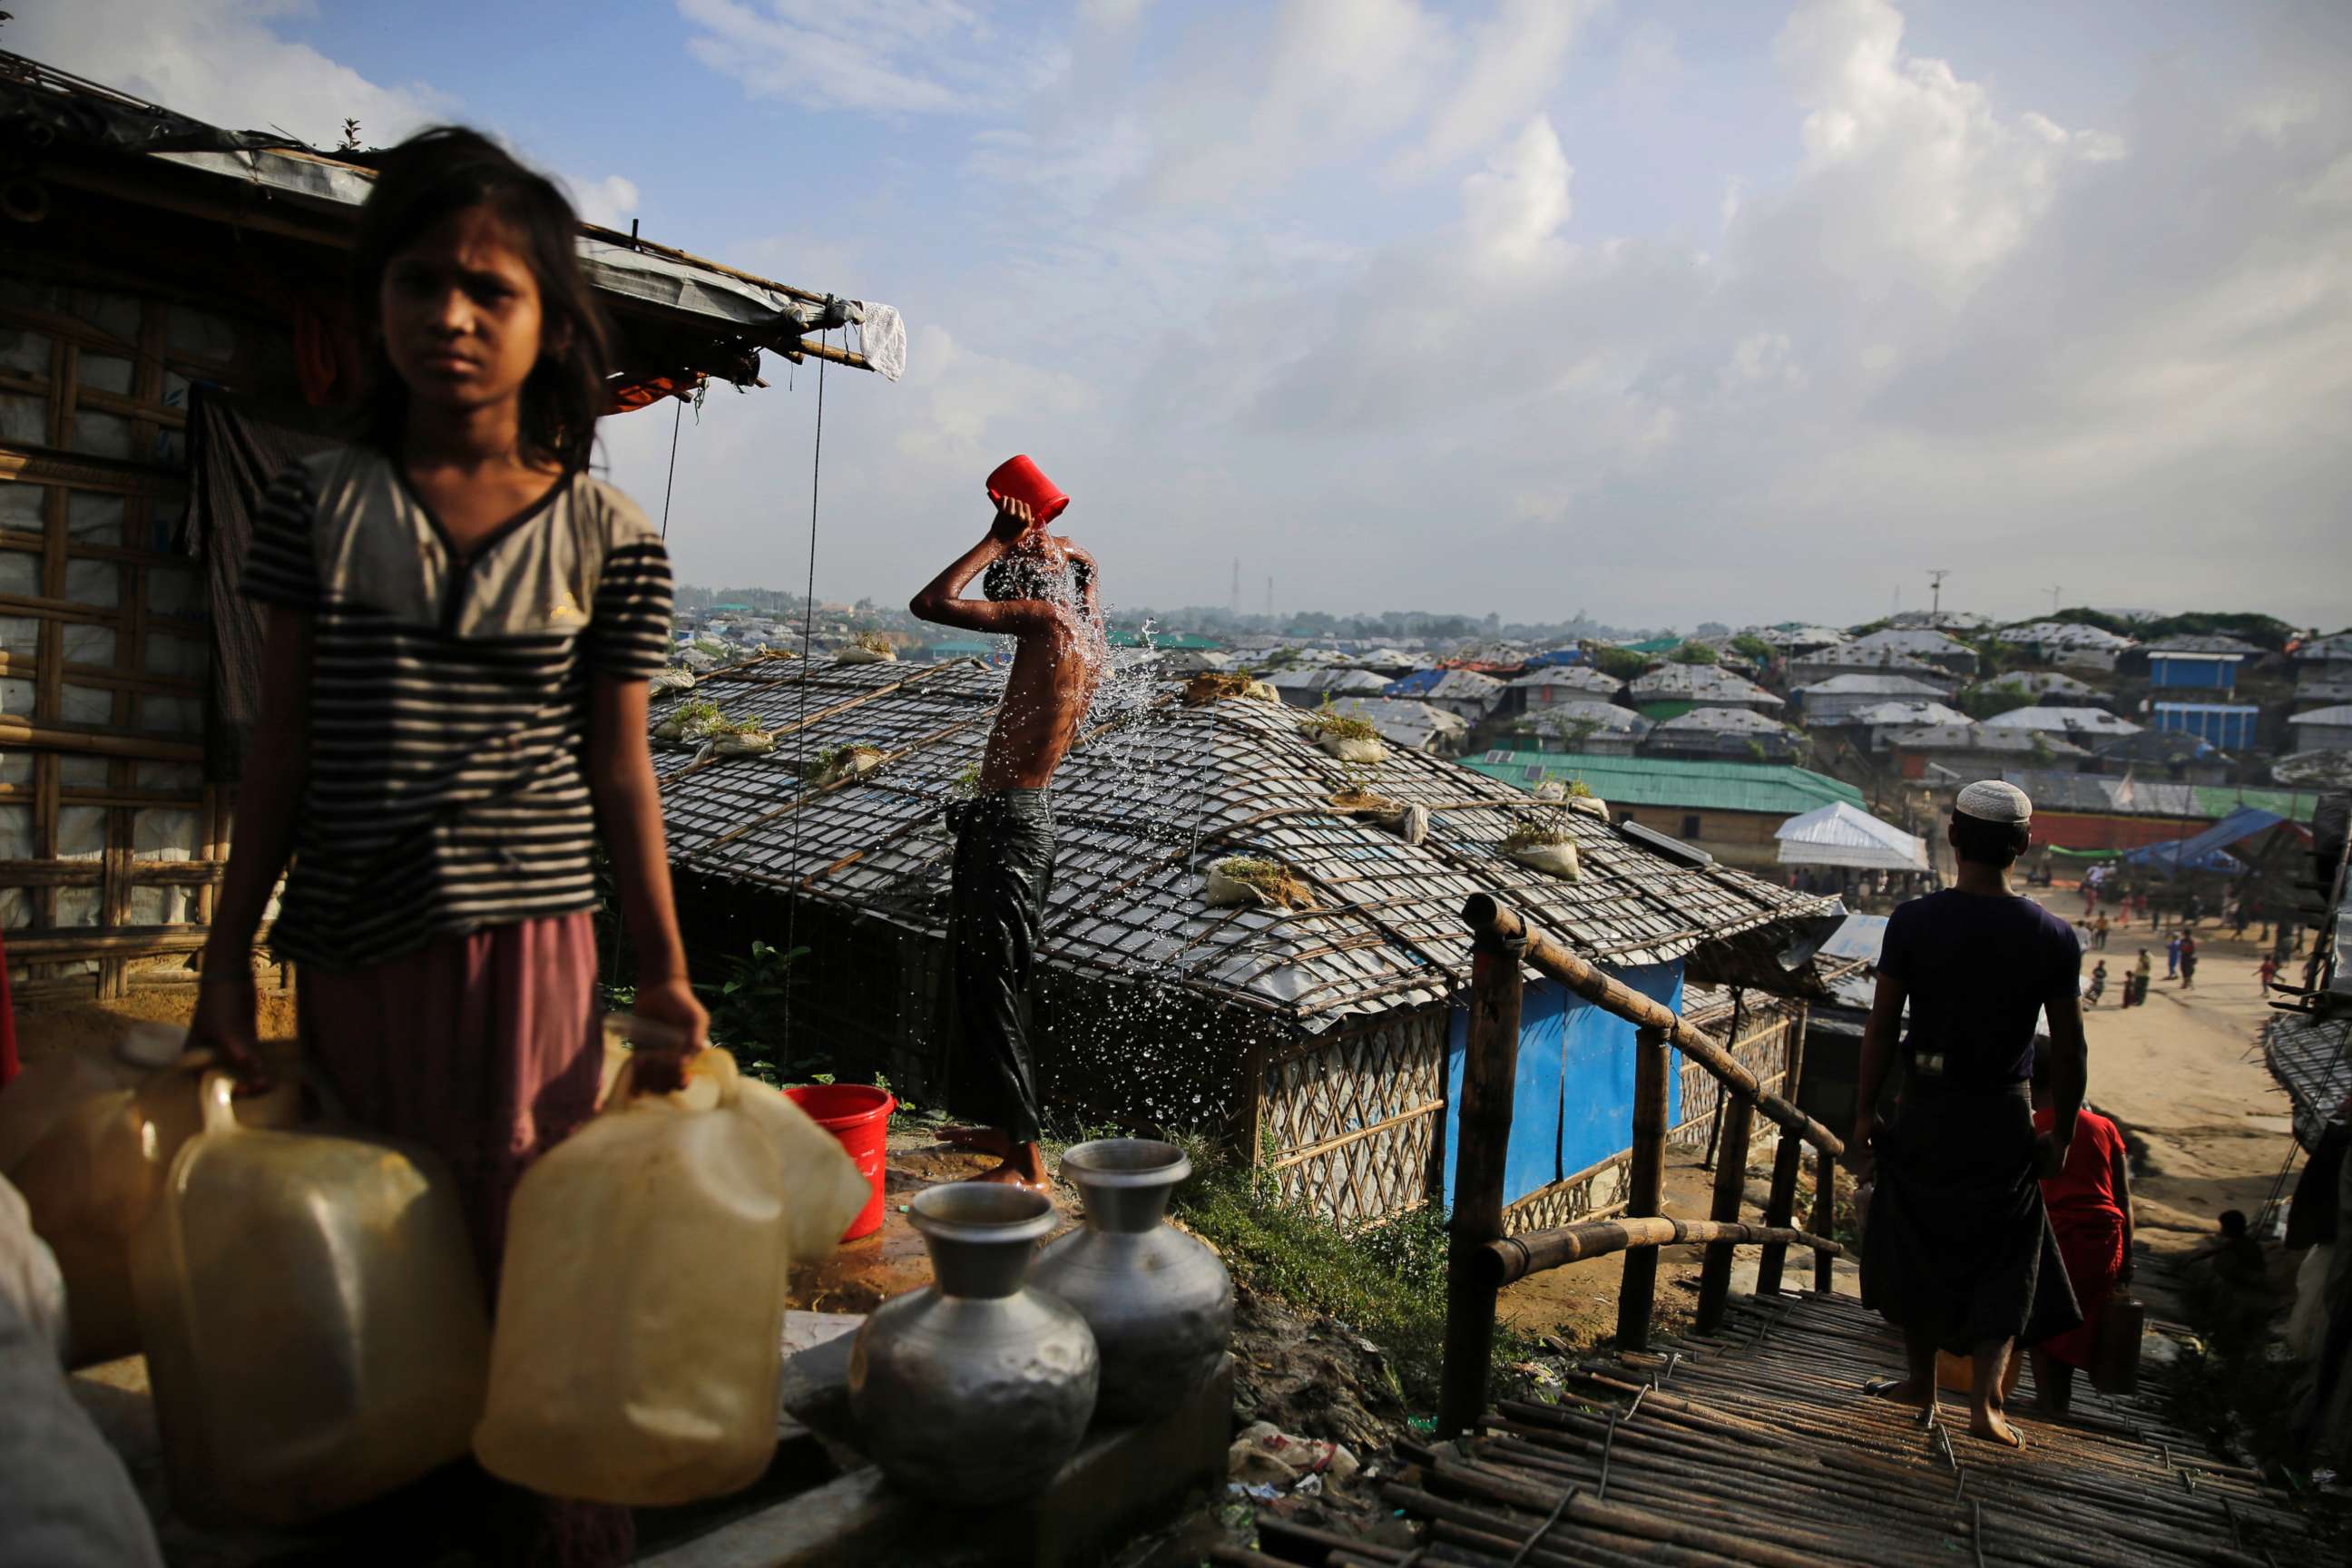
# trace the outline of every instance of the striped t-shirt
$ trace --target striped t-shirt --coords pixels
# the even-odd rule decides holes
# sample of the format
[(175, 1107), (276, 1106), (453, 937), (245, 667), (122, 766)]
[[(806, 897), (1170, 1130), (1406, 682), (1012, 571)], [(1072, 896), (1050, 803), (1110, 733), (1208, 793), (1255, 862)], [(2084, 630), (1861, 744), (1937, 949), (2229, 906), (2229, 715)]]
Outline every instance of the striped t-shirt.
[(665, 548), (640, 510), (609, 484), (575, 473), (464, 554), (392, 460), (357, 447), (326, 453), (289, 468), (272, 485), (257, 519), (242, 586), (247, 596), (314, 616), (309, 768), (293, 857), (270, 945), (280, 958), (338, 970), (392, 959), (433, 939), (593, 908), (593, 812), (585, 769), (591, 675), (644, 680), (665, 665), (673, 587)]

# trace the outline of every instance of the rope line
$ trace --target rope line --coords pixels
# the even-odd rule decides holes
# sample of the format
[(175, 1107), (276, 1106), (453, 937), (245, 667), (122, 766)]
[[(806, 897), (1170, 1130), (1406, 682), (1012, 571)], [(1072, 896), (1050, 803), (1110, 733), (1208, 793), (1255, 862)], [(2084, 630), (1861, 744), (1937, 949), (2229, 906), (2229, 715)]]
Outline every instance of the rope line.
[[(800, 788), (806, 789), (808, 727), (806, 722), (813, 636), (814, 563), (818, 535), (818, 507), (820, 489), (824, 407), (826, 359), (819, 355), (813, 459), (808, 552), (796, 724), (795, 769)], [(796, 916), (802, 898), (796, 895), (787, 900), (786, 953), (796, 952)], [(787, 1051), (791, 1047), (793, 1025), (792, 987), (787, 979), (782, 1003), (783, 1040)], [(797, 866), (803, 813), (793, 812), (790, 852), (792, 865)], [(820, 332), (821, 346), (825, 335)]]
[(661, 537), (666, 542), (674, 488), (676, 465), (684, 403), (681, 399), (674, 412), (674, 424), (661, 523)]

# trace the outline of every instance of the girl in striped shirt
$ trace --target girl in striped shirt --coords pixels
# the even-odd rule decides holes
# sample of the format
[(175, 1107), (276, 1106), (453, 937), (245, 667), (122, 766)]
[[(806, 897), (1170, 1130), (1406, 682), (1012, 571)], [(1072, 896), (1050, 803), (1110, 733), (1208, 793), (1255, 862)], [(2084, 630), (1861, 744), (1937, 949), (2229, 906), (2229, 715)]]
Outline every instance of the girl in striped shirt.
[[(278, 479), (257, 521), (243, 591), (269, 606), (260, 714), (238, 802), (233, 850), (205, 959), (194, 1042), (256, 1073), (252, 943), (279, 873), (287, 878), (269, 946), (299, 967), (298, 1006), (305, 1051), (361, 1123), (436, 1149), (457, 1174), (486, 1288), (495, 1291), (508, 1200), (525, 1165), (593, 1113), (601, 1083), (592, 845), (601, 832), (638, 960), (635, 1012), (698, 1047), (708, 1021), (689, 985), (671, 900), (659, 802), (646, 742), (647, 679), (666, 661), (672, 586), (664, 546), (634, 503), (587, 472), (596, 417), (606, 408), (607, 333), (575, 258), (576, 217), (555, 186), (472, 132), (441, 129), (392, 153), (362, 216), (353, 282), (377, 351), (362, 440), (294, 466)], [(626, 1511), (549, 1510), (515, 1561), (626, 1561)]]

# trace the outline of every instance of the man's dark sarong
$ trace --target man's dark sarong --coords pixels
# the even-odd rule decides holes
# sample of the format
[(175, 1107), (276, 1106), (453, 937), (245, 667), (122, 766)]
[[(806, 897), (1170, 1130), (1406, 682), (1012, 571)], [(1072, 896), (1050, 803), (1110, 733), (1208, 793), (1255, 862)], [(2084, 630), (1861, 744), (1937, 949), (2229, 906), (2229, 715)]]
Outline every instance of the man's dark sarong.
[(1004, 1131), (1015, 1143), (1038, 1141), (1040, 1110), (1024, 1006), (1052, 882), (1055, 849), (1053, 825), (1045, 790), (1017, 789), (996, 792), (950, 809), (957, 830), (948, 932), (949, 956), (961, 1044), (949, 1063), (950, 1103), (960, 1111)]
[(1979, 1090), (1948, 1089), (1915, 1075), (1907, 1080), (1896, 1118), (1877, 1134), (1876, 1184), (1865, 1233), (1862, 1277), (1863, 1302), (1895, 1322), (1931, 1336), (1939, 1349), (1963, 1356), (1983, 1342), (2014, 1339), (2031, 1345), (2082, 1322), (2035, 1174), (2035, 1136), (2026, 1085)]

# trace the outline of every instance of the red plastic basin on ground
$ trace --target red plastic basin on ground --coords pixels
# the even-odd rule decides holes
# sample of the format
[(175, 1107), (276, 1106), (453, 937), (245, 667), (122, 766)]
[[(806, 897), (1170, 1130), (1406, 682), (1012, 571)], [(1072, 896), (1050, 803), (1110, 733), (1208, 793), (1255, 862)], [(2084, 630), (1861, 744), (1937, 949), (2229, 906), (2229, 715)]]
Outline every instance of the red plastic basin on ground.
[(854, 1240), (872, 1234), (883, 1225), (887, 1132), (888, 1120), (898, 1102), (887, 1090), (867, 1085), (840, 1084), (791, 1087), (782, 1092), (842, 1143), (871, 1186), (869, 1199), (845, 1232), (842, 1240)]

